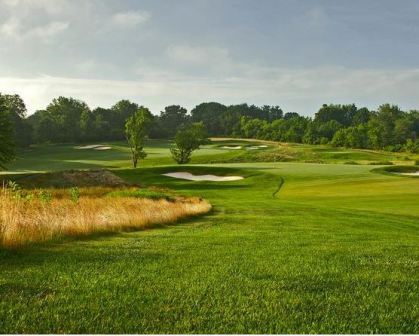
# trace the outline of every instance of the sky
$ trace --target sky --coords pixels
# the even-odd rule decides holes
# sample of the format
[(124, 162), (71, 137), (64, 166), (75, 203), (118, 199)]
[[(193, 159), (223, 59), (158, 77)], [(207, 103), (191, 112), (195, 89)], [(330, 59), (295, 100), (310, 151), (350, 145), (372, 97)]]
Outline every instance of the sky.
[(91, 107), (109, 107), (119, 100), (128, 99), (150, 108), (156, 115), (168, 105), (177, 104), (190, 109), (202, 102), (217, 101), (227, 105), (240, 103), (278, 105), (286, 112), (296, 112), (310, 116), (324, 103), (353, 103), (373, 109), (383, 103), (394, 103), (406, 110), (419, 108), (419, 0), (353, 0), (349, 1), (319, 0), (101, 0), (0, 0), (0, 93), (19, 94), (24, 99), (30, 114), (39, 109), (43, 109), (57, 96), (70, 96), (85, 101)]

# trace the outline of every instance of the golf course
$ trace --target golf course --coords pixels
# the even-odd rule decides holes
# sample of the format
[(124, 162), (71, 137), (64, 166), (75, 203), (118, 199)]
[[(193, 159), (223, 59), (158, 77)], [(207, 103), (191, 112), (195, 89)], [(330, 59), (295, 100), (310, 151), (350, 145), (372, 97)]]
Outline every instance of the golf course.
[[(131, 168), (128, 146), (123, 142), (53, 145), (35, 145), (21, 151), (0, 177), (4, 180), (23, 181), (25, 177), (70, 170), (106, 169), (130, 185), (161, 190), (172, 195), (202, 199), (211, 204), (211, 210), (198, 216), (188, 216), (170, 224), (153, 226), (142, 229), (126, 229), (59, 238), (27, 244), (18, 248), (0, 248), (0, 333), (252, 333), (419, 333), (419, 176), (403, 174), (404, 166), (417, 173), (418, 154), (337, 148), (326, 145), (308, 145), (265, 141), (218, 138), (196, 151), (187, 165), (177, 165), (170, 156), (171, 142), (164, 140), (149, 140), (144, 148), (148, 156), (139, 162), (138, 169)], [(194, 176), (242, 177), (216, 181), (179, 179), (165, 174), (188, 173)]]

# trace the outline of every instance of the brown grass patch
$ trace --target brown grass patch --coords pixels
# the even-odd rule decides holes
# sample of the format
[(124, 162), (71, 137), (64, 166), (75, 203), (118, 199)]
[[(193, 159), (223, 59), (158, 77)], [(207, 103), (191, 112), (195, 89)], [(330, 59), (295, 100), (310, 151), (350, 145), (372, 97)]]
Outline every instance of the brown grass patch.
[(40, 173), (23, 176), (17, 178), (17, 182), (22, 186), (26, 188), (68, 188), (77, 186), (78, 187), (96, 187), (100, 186), (105, 187), (123, 187), (128, 185), (125, 181), (108, 170), (104, 169), (93, 169), (89, 170), (69, 170), (56, 172)]
[(91, 188), (81, 189), (81, 196), (77, 203), (73, 201), (61, 190), (49, 190), (53, 199), (46, 201), (35, 197), (26, 199), (17, 197), (7, 187), (0, 190), (0, 246), (8, 248), (14, 248), (35, 242), (40, 242), (67, 236), (82, 236), (100, 232), (114, 232), (132, 229), (144, 229), (159, 225), (172, 223), (183, 218), (206, 213), (211, 209), (211, 205), (206, 201), (199, 198), (186, 198), (178, 197), (171, 201), (163, 199), (156, 200), (128, 197), (102, 197), (110, 189), (102, 188)]

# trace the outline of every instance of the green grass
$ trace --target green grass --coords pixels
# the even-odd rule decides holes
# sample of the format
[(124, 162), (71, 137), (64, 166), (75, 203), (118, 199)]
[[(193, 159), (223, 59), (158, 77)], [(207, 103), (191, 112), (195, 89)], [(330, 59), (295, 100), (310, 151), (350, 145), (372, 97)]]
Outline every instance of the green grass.
[[(381, 173), (394, 175), (394, 173), (413, 173), (419, 171), (419, 165), (416, 165), (412, 166), (399, 166), (383, 167), (372, 170), (375, 172)], [(401, 177), (406, 177), (417, 178), (417, 176), (403, 176)]]
[[(336, 148), (328, 146), (317, 146), (298, 144), (284, 144), (266, 143), (269, 147), (255, 150), (248, 150), (249, 146), (261, 144), (261, 142), (232, 139), (212, 142), (193, 153), (192, 164), (234, 163), (269, 162), (300, 162), (323, 163), (339, 163), (368, 164), (393, 162), (399, 164), (413, 164), (415, 160), (419, 160), (419, 154), (394, 153), (379, 151)], [(94, 149), (75, 149), (76, 145), (72, 144), (56, 145), (38, 145), (18, 152), (18, 160), (8, 165), (9, 173), (27, 173), (76, 169), (87, 169), (100, 167), (112, 169), (129, 168), (131, 164), (129, 159), (130, 151), (125, 142), (103, 143), (111, 146), (112, 150), (98, 151)], [(170, 142), (161, 140), (148, 140), (145, 150), (148, 154), (147, 159), (140, 161), (140, 166), (145, 167), (168, 165), (173, 165), (174, 161), (170, 156)], [(243, 146), (242, 150), (232, 150), (221, 148), (225, 146), (238, 146)]]
[[(240, 155), (208, 146), (193, 159), (201, 165), (171, 166), (166, 144), (156, 143), (140, 169), (128, 169), (123, 148), (109, 153), (93, 152), (89, 155), (58, 145), (49, 157), (47, 147), (38, 150), (44, 151), (44, 160), (58, 162), (64, 157), (73, 157), (72, 162), (90, 161), (93, 165), (117, 167), (115, 173), (132, 183), (172, 189), (179, 194), (201, 196), (209, 200), (215, 208), (211, 214), (164, 228), (50, 243), (13, 251), (0, 250), (0, 333), (315, 333), (419, 333), (419, 179), (370, 172), (376, 167), (366, 164), (324, 164), (293, 162), (256, 162), (209, 165), (204, 161), (223, 160), (228, 156)], [(200, 174), (241, 175), (246, 179), (233, 182), (196, 182), (174, 179), (160, 174), (174, 171), (187, 171)], [(17, 161), (15, 170), (48, 169), (34, 151), (32, 158), (33, 166)], [(319, 151), (326, 159), (332, 149), (308, 147), (307, 151)], [(377, 153), (372, 160), (387, 160), (388, 153)], [(277, 188), (281, 177), (285, 182), (276, 197), (271, 196)], [(353, 155), (348, 154), (344, 160), (354, 160)], [(58, 163), (50, 169), (61, 169)]]

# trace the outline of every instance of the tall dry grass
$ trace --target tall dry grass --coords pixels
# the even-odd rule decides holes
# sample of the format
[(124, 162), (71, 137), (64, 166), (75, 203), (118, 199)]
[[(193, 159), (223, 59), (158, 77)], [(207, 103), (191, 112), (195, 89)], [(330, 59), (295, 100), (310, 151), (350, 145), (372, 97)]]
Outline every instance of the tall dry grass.
[(4, 188), (0, 192), (0, 246), (8, 248), (15, 248), (33, 242), (40, 242), (64, 236), (78, 236), (87, 235), (98, 232), (112, 232), (130, 229), (140, 229), (149, 228), (156, 225), (172, 223), (182, 218), (206, 213), (211, 209), (211, 205), (204, 200), (196, 198), (180, 198), (173, 201), (142, 199), (123, 197), (114, 198), (94, 196), (98, 194), (102, 195), (105, 190), (93, 191), (89, 189), (84, 191), (85, 196), (80, 197), (77, 203), (63, 196), (62, 192), (53, 192), (53, 198), (47, 202), (40, 199), (25, 199), (17, 198), (8, 189)]

